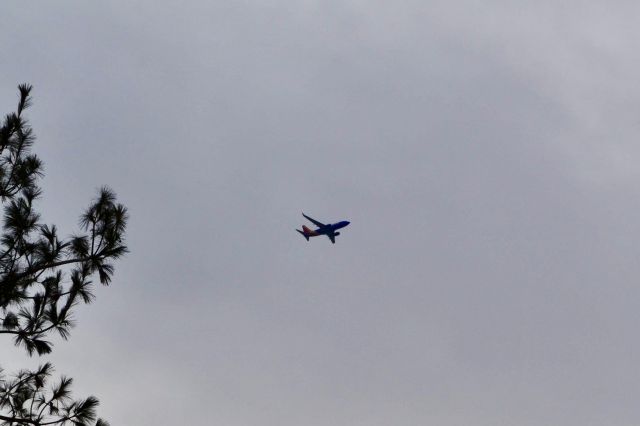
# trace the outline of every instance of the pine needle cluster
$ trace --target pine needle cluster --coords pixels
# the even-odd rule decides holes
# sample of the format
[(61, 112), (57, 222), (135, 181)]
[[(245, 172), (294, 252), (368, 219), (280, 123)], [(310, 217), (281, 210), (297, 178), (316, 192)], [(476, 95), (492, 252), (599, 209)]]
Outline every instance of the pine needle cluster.
[[(29, 355), (43, 355), (52, 352), (52, 344), (46, 337), (55, 332), (66, 340), (74, 323), (73, 314), (74, 306), (93, 301), (93, 281), (96, 277), (103, 286), (111, 282), (114, 270), (113, 261), (127, 253), (124, 237), (128, 218), (127, 209), (117, 202), (114, 192), (106, 187), (100, 189), (97, 196), (79, 218), (80, 233), (67, 238), (60, 237), (56, 226), (42, 223), (40, 214), (34, 209), (34, 202), (42, 195), (37, 181), (43, 174), (42, 161), (30, 151), (36, 138), (23, 113), (31, 104), (31, 85), (19, 85), (20, 98), (16, 112), (6, 115), (0, 128), (0, 202), (4, 210), (0, 238), (0, 334), (13, 338), (14, 344), (24, 348)], [(93, 396), (83, 400), (73, 400), (70, 395), (72, 379), (63, 377), (52, 387), (46, 387), (54, 367), (47, 363), (35, 371), (21, 371), (11, 379), (0, 373), (0, 426), (25, 425), (42, 426), (46, 425), (107, 426), (106, 422), (96, 418), (97, 399)]]

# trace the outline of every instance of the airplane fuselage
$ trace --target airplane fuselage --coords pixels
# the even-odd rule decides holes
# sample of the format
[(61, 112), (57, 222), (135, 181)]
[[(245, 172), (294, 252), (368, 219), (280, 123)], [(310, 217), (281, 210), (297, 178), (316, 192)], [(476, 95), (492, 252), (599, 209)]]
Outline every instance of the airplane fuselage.
[(328, 224), (322, 227), (318, 227), (317, 229), (313, 230), (309, 236), (332, 235), (336, 235), (337, 230), (345, 227), (351, 223), (348, 221), (343, 221), (333, 224)]

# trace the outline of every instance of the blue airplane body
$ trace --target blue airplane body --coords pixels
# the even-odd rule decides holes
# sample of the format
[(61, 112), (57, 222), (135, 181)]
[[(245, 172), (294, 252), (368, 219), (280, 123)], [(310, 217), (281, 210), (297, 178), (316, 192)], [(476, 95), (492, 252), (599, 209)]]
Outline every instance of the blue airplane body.
[(335, 244), (335, 237), (341, 234), (340, 232), (336, 232), (337, 230), (345, 227), (351, 223), (348, 221), (342, 221), (337, 223), (331, 224), (324, 224), (302, 213), (303, 216), (314, 224), (318, 228), (314, 230), (308, 228), (307, 226), (303, 225), (301, 230), (296, 229), (297, 232), (304, 236), (308, 242), (310, 237), (325, 235)]

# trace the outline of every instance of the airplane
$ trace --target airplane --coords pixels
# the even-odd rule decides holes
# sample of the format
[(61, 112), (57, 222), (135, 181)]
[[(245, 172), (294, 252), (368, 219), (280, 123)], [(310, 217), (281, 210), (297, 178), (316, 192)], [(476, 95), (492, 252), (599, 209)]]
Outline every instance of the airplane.
[(324, 224), (302, 213), (303, 216), (319, 228), (315, 230), (310, 230), (307, 226), (303, 225), (301, 230), (295, 230), (305, 237), (308, 242), (310, 237), (325, 235), (335, 244), (335, 237), (341, 234), (335, 230), (343, 228), (351, 223), (348, 221), (343, 221), (333, 224)]

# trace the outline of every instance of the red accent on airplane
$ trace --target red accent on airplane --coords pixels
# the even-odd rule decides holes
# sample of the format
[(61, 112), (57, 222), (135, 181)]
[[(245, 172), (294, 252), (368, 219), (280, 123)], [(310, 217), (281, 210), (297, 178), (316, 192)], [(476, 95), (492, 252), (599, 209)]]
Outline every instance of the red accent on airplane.
[(303, 225), (302, 228), (305, 234), (311, 236), (317, 236), (318, 234), (310, 229), (305, 225)]

